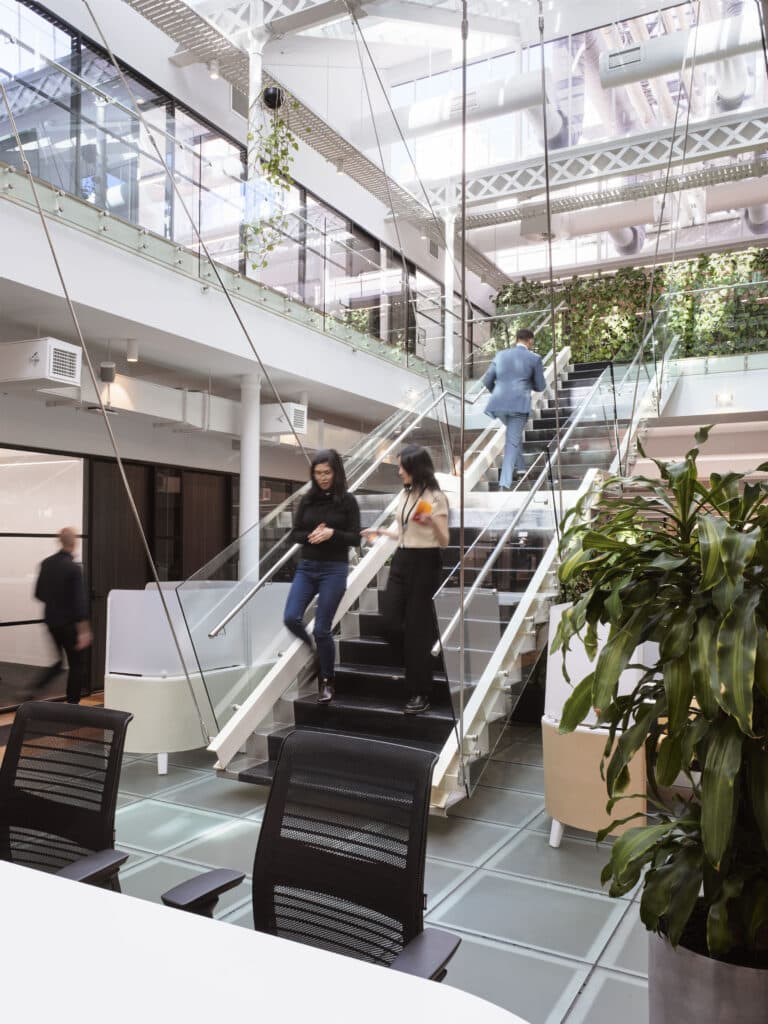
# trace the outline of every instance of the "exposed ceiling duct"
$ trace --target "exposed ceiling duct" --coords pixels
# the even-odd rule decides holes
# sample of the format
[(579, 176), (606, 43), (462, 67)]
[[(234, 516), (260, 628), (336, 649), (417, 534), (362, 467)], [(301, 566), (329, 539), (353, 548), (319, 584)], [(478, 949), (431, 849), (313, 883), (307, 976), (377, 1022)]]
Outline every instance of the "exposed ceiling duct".
[(641, 251), (645, 243), (646, 237), (646, 230), (644, 225), (638, 225), (637, 226), (627, 227), (609, 230), (608, 233), (612, 240), (617, 253), (622, 256), (628, 256), (635, 255)]
[[(684, 194), (680, 199), (677, 195), (663, 204), (660, 196), (567, 213), (556, 214), (550, 218), (554, 239), (566, 239), (604, 232), (609, 233), (620, 255), (634, 255), (640, 252), (645, 242), (646, 228), (659, 224), (662, 214), (665, 223), (675, 223), (676, 227), (689, 225), (693, 219)], [(715, 185), (703, 190), (704, 198), (703, 209), (708, 214), (746, 208), (745, 223), (753, 234), (768, 233), (768, 178), (756, 178), (752, 180)], [(501, 251), (540, 241), (546, 237), (546, 224), (543, 214), (514, 222), (471, 230), (468, 235), (474, 245), (484, 251)]]
[(694, 62), (696, 66), (756, 52), (762, 49), (760, 29), (754, 11), (750, 8), (747, 14), (705, 24), (693, 29), (658, 37), (622, 49), (600, 54), (600, 76), (603, 87), (609, 89), (627, 85), (662, 75), (679, 73), (684, 63), (687, 68)]
[[(743, 56), (735, 56), (719, 61), (715, 70), (717, 81), (716, 106), (720, 111), (725, 112), (737, 109), (741, 106), (747, 91), (748, 83), (747, 65)], [(722, 14), (725, 19), (730, 19), (729, 24), (734, 25), (741, 21), (743, 9), (743, 0), (722, 0)]]
[[(383, 145), (400, 141), (399, 126), (406, 138), (417, 138), (460, 126), (462, 121), (462, 94), (451, 94), (416, 101), (393, 111), (395, 120), (388, 118), (375, 131), (368, 117), (361, 123), (355, 138), (363, 149), (373, 148), (379, 140)], [(526, 111), (542, 135), (543, 131), (542, 100), (542, 80), (540, 71), (531, 71), (508, 79), (495, 81), (470, 90), (467, 95), (467, 123), (478, 122), (518, 111)], [(566, 119), (551, 98), (557, 95), (548, 72), (545, 79), (547, 110), (547, 127), (549, 143), (556, 148), (567, 143)]]

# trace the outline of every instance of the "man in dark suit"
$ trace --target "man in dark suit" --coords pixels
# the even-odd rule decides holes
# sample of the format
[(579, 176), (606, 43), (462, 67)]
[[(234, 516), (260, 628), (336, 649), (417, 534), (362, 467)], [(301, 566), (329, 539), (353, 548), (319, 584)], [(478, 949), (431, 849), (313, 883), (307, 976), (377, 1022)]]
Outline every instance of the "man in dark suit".
[(498, 352), (483, 379), (483, 384), (492, 393), (485, 412), (506, 424), (506, 440), (499, 487), (504, 490), (511, 488), (516, 469), (523, 470), (525, 466), (521, 451), (523, 429), (530, 413), (532, 391), (543, 392), (546, 386), (541, 357), (531, 351), (534, 340), (534, 334), (528, 329), (517, 330), (515, 347)]
[(81, 567), (73, 559), (77, 543), (77, 532), (71, 528), (63, 528), (58, 535), (62, 550), (42, 561), (34, 596), (45, 604), (44, 619), (59, 654), (59, 660), (47, 670), (36, 685), (41, 689), (62, 669), (61, 654), (65, 651), (69, 667), (66, 693), (68, 703), (78, 704), (85, 681), (86, 665), (86, 650), (92, 639), (87, 613), (87, 604)]

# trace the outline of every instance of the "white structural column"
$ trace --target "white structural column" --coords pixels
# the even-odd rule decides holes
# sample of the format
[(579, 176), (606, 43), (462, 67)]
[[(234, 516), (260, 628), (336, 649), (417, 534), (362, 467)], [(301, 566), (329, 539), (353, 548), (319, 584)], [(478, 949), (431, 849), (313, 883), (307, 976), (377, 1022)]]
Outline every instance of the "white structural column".
[(248, 43), (249, 68), (248, 115), (245, 214), (247, 224), (256, 224), (262, 218), (265, 196), (261, 185), (260, 144), (260, 131), (264, 123), (264, 109), (261, 102), (263, 71), (263, 53), (269, 34), (264, 24), (264, 7), (263, 0), (250, 0), (249, 21), (250, 29)]
[(250, 529), (259, 521), (260, 505), (260, 445), (261, 439), (260, 418), (261, 378), (259, 374), (241, 376), (240, 477), (239, 514), (239, 533), (241, 537), (251, 530), (249, 536), (241, 542), (240, 571), (241, 579), (258, 573), (259, 545), (258, 531)]
[(443, 366), (445, 370), (450, 371), (454, 370), (454, 344), (457, 333), (454, 298), (454, 249), (455, 215), (451, 212), (446, 212), (444, 219), (445, 245), (443, 275), (444, 299), (444, 331), (443, 354)]

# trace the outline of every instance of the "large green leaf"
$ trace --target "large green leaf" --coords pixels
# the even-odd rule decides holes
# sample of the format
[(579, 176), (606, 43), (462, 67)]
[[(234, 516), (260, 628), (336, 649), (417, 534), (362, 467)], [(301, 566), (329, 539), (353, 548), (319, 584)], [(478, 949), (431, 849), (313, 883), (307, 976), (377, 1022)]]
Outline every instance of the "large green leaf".
[(677, 946), (698, 899), (703, 875), (703, 858), (700, 849), (688, 847), (681, 851), (680, 858), (682, 862), (681, 875), (678, 885), (673, 888), (666, 916), (666, 931), (668, 939), (673, 947)]
[(610, 860), (605, 872), (615, 880), (611, 888), (611, 895), (620, 895), (632, 888), (639, 879), (642, 868), (653, 856), (658, 844), (677, 828), (678, 823), (674, 821), (667, 821), (660, 824), (630, 829), (618, 838), (612, 847)]
[(614, 697), (619, 677), (626, 667), (639, 642), (648, 613), (646, 609), (638, 609), (619, 628), (613, 627), (606, 643), (598, 658), (595, 670), (595, 678), (593, 704), (598, 715), (602, 714), (609, 706)]
[(621, 734), (611, 756), (606, 773), (606, 783), (609, 796), (613, 797), (622, 792), (626, 786), (628, 779), (627, 769), (630, 762), (646, 741), (651, 724), (666, 712), (666, 697), (662, 697), (656, 702), (642, 704), (636, 714), (634, 723)]
[(702, 614), (697, 619), (695, 631), (690, 650), (693, 689), (697, 701), (706, 719), (713, 719), (717, 716), (719, 694), (715, 650), (716, 630), (719, 624), (712, 616)]
[(745, 569), (752, 559), (754, 555), (759, 536), (757, 531), (743, 532), (728, 525), (723, 532), (721, 543), (721, 558), (727, 577), (734, 582), (742, 576)]
[(724, 619), (717, 634), (716, 657), (719, 701), (737, 721), (744, 733), (751, 734), (753, 721), (753, 689), (757, 651), (757, 636), (758, 632), (755, 613), (761, 594), (756, 588), (741, 595)]
[(768, 752), (758, 742), (749, 742), (748, 747), (748, 765), (750, 794), (752, 809), (760, 831), (764, 847), (768, 852)]
[(736, 935), (731, 924), (728, 903), (740, 895), (744, 884), (744, 878), (736, 876), (724, 880), (718, 899), (713, 902), (709, 909), (707, 919), (707, 947), (711, 954), (720, 955), (727, 953), (736, 943)]
[(740, 770), (743, 738), (732, 719), (722, 719), (713, 725), (702, 778), (702, 816), (701, 820), (703, 844), (707, 858), (718, 871), (724, 855), (730, 844), (735, 814), (736, 787)]
[(722, 517), (710, 515), (703, 515), (698, 518), (698, 535), (701, 566), (701, 573), (700, 590), (705, 591), (715, 586), (725, 576), (725, 569), (721, 556), (722, 538), (729, 524)]
[(690, 669), (689, 659), (687, 654), (663, 665), (664, 686), (667, 700), (669, 720), (669, 734), (675, 736), (684, 728), (687, 723), (693, 696), (693, 684)]
[(711, 424), (698, 428), (694, 436), (694, 439), (697, 445), (704, 443), (708, 438), (709, 434), (713, 428), (715, 424)]
[(682, 740), (680, 736), (671, 737), (667, 736), (662, 739), (659, 747), (655, 771), (657, 783), (661, 786), (671, 786), (682, 769), (683, 763)]
[(678, 848), (668, 862), (657, 868), (651, 868), (645, 877), (640, 906), (641, 921), (649, 931), (665, 929), (673, 945), (677, 945), (683, 928), (695, 904), (702, 878), (702, 859), (700, 851), (693, 848)]
[(585, 530), (580, 539), (584, 548), (593, 551), (597, 551), (622, 553), (626, 551), (628, 546), (627, 542), (617, 539), (606, 532), (601, 532)]
[(562, 712), (558, 732), (563, 733), (573, 732), (587, 716), (592, 706), (592, 696), (594, 673), (590, 673), (576, 685), (564, 705)]
[(663, 661), (667, 661), (680, 658), (688, 654), (696, 620), (694, 609), (690, 606), (675, 609), (673, 613), (663, 621), (664, 631), (660, 646), (660, 653)]

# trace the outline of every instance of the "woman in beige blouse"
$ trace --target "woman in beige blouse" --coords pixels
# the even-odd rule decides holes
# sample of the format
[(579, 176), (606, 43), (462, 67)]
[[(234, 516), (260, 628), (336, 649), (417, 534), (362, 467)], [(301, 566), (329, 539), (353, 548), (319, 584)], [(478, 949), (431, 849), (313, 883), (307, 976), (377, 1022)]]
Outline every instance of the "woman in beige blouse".
[(440, 549), (449, 544), (448, 502), (437, 481), (429, 452), (421, 446), (409, 445), (400, 454), (399, 475), (404, 485), (398, 501), (394, 528), (363, 531), (368, 540), (380, 535), (389, 536), (399, 543), (391, 564), (386, 590), (382, 600), (383, 630), (405, 667), (406, 714), (417, 714), (429, 709), (433, 680), (433, 665), (431, 649), (438, 635), (437, 621), (432, 598), (441, 583), (442, 562)]

